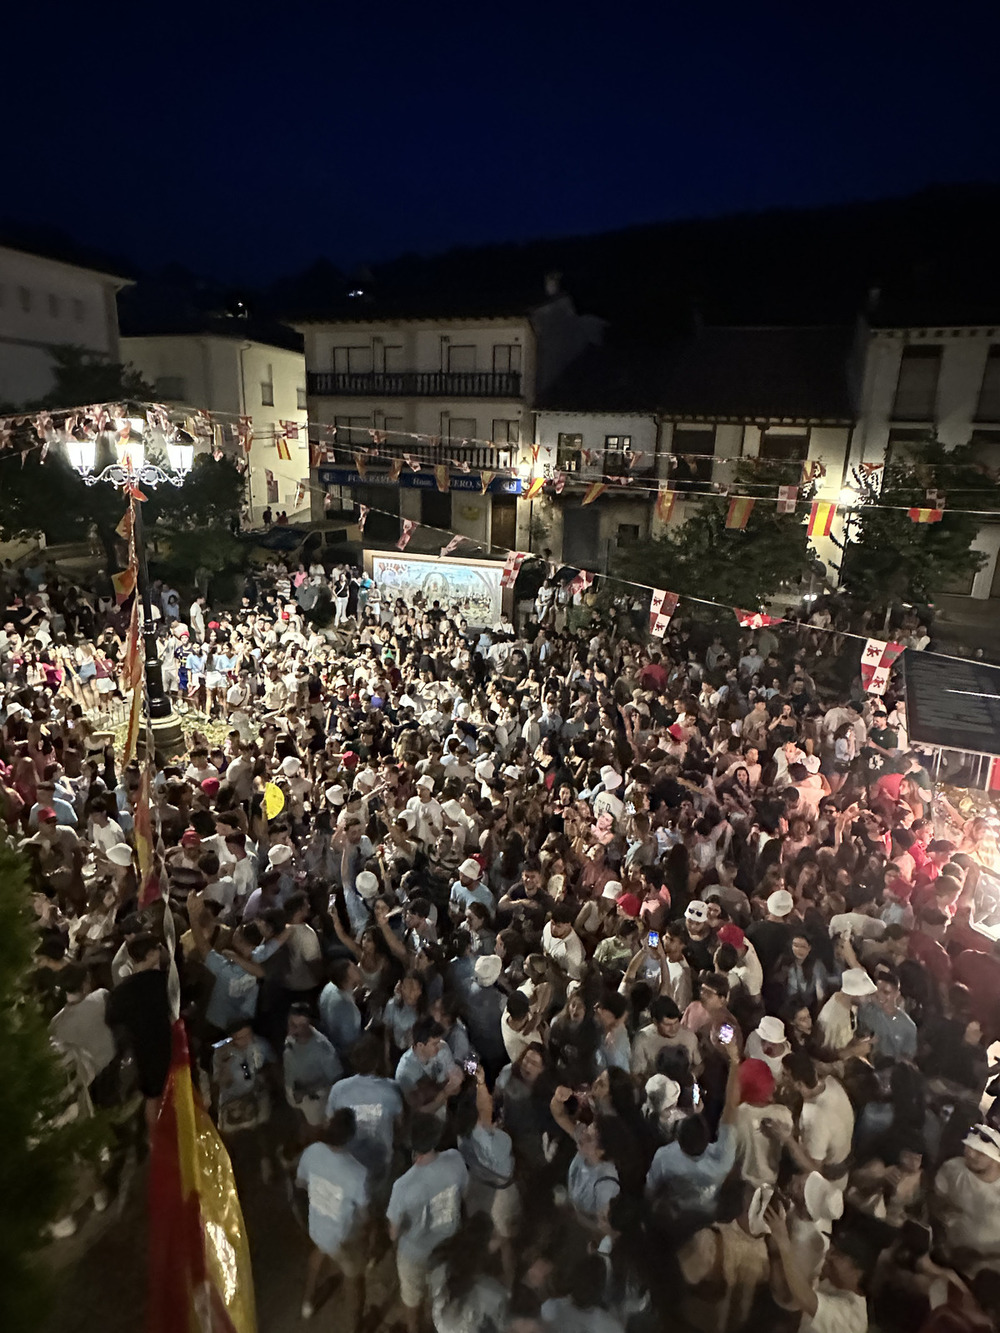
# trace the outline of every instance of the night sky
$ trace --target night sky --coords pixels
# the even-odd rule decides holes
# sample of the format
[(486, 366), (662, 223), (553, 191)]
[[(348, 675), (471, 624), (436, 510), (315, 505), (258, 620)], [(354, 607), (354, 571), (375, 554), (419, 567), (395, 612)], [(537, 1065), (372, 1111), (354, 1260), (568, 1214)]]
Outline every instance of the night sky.
[(459, 244), (597, 231), (640, 222), (791, 204), (808, 205), (900, 194), (933, 182), (1000, 179), (996, 68), (1000, 5), (971, 1), (950, 5), (875, 0), (822, 7), (800, 3), (635, 4), (460, 4), (445, 0), (425, 5), (203, 1), (162, 6), (52, 5), (19, 11), (20, 37), (4, 60), (4, 189), (0, 215), (61, 226), (78, 239), (151, 267), (173, 260), (226, 281), (263, 281), (301, 268), (322, 253), (343, 266)]

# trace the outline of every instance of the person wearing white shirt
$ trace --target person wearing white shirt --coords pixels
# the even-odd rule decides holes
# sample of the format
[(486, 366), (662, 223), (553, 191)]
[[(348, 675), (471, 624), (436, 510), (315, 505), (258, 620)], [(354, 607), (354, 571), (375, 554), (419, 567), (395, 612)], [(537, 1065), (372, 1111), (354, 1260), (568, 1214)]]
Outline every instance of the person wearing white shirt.
[(542, 951), (573, 980), (579, 980), (583, 974), (585, 959), (585, 954), (582, 942), (573, 930), (574, 913), (572, 908), (562, 904), (557, 904), (553, 911), (551, 920), (546, 923), (542, 935)]

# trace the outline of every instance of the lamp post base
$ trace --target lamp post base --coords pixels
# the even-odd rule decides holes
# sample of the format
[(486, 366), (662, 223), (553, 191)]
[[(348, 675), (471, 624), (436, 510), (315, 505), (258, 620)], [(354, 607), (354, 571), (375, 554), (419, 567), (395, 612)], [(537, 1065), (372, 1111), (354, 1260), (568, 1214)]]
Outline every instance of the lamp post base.
[[(184, 741), (182, 719), (176, 714), (172, 713), (166, 717), (150, 719), (149, 723), (154, 753), (158, 760), (165, 761), (181, 753), (184, 748)], [(147, 733), (145, 727), (140, 727), (137, 743), (137, 750), (140, 755), (145, 755)]]

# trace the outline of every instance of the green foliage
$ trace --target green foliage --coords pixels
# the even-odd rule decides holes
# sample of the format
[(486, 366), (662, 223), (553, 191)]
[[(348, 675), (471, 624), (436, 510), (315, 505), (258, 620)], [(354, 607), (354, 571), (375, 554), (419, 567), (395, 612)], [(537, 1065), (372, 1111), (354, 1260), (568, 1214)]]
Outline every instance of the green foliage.
[(14, 1330), (37, 1328), (46, 1303), (45, 1276), (37, 1267), (36, 1255), (48, 1227), (69, 1197), (77, 1151), (85, 1137), (79, 1124), (55, 1125), (67, 1082), (49, 1041), (46, 1023), (29, 985), (35, 944), (26, 863), (10, 842), (0, 836), (0, 1045), (0, 1141), (3, 1145), (0, 1166), (0, 1328)]
[(808, 570), (809, 554), (801, 503), (797, 515), (779, 515), (773, 503), (756, 503), (744, 530), (724, 528), (729, 501), (727, 497), (707, 497), (698, 501), (693, 513), (682, 523), (673, 521), (660, 536), (636, 544), (618, 556), (614, 572), (640, 582), (697, 597), (703, 597), (734, 606), (759, 609), (785, 584), (799, 580)]
[[(880, 491), (861, 485), (860, 513), (851, 521), (850, 540), (843, 563), (842, 584), (858, 601), (868, 605), (898, 602), (931, 602), (950, 586), (967, 579), (985, 564), (986, 555), (971, 548), (984, 519), (954, 510), (1000, 510), (1000, 492), (994, 479), (978, 461), (972, 444), (946, 450), (932, 434), (925, 441), (913, 447), (913, 457), (888, 463), (883, 472)], [(926, 492), (935, 489), (947, 497), (942, 521), (932, 524), (914, 523), (905, 510), (909, 507), (930, 507)], [(879, 505), (902, 506), (879, 509)]]
[(155, 398), (155, 391), (133, 366), (115, 362), (109, 362), (77, 346), (66, 345), (53, 349), (55, 383), (51, 391), (36, 406), (48, 408), (70, 408), (102, 403), (152, 402)]

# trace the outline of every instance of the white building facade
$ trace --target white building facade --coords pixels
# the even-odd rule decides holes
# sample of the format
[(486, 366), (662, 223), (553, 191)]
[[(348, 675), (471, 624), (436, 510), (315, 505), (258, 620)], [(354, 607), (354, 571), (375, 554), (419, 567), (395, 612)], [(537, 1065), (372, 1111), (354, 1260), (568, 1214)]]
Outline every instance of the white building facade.
[(71, 344), (112, 363), (121, 360), (116, 294), (129, 280), (117, 275), (0, 245), (0, 403), (16, 408), (44, 397), (54, 387), (53, 349)]
[[(243, 415), (252, 418), (253, 440), (249, 457), (247, 501), (255, 524), (269, 505), (275, 515), (284, 509), (291, 519), (297, 508), (301, 516), (309, 514), (309, 448), (306, 404), (305, 357), (301, 351), (239, 336), (238, 327), (230, 334), (212, 333), (123, 337), (122, 353), (155, 389), (157, 400), (171, 406), (186, 406), (226, 414), (227, 421)], [(295, 425), (290, 435), (283, 422)]]
[[(398, 537), (402, 518), (415, 520), (423, 529), (415, 548), (445, 543), (450, 531), (467, 536), (483, 547), (513, 548), (517, 545), (521, 480), (516, 470), (533, 437), (532, 403), (540, 385), (549, 384), (578, 353), (600, 336), (601, 322), (578, 314), (569, 298), (557, 295), (522, 313), (460, 317), (380, 316), (360, 305), (356, 316), (295, 321), (304, 336), (313, 438), (325, 453), (314, 479), (342, 510), (360, 502), (369, 506), (365, 540), (388, 541)], [(420, 468), (405, 463), (397, 481), (390, 481), (391, 461), (407, 454)], [(375, 448), (380, 456), (359, 462), (355, 455)]]
[[(873, 327), (869, 336), (859, 423), (850, 462), (885, 463), (916, 445), (932, 431), (943, 446), (975, 445), (978, 461), (991, 468), (1000, 468), (1000, 326), (973, 325), (952, 327)], [(982, 569), (969, 581), (950, 590), (980, 599), (1000, 597), (1000, 521), (984, 523), (974, 545), (988, 557)]]

